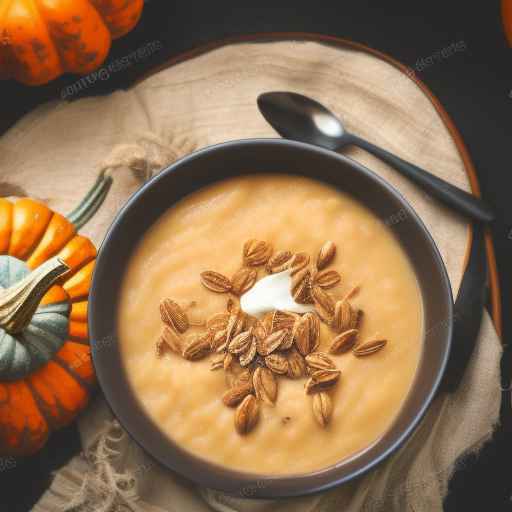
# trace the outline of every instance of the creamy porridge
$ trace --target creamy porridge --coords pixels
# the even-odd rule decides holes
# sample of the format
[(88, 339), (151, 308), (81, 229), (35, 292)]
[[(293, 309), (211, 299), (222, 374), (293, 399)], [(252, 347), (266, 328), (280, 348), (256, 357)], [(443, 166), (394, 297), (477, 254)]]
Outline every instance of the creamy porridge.
[[(423, 319), (421, 295), (412, 267), (389, 229), (365, 207), (325, 184), (304, 178), (284, 175), (259, 175), (231, 179), (195, 192), (171, 208), (146, 234), (132, 256), (123, 284), (119, 318), (120, 346), (129, 381), (142, 406), (160, 429), (185, 449), (205, 459), (233, 469), (266, 474), (294, 474), (324, 468), (369, 447), (390, 427), (412, 384), (422, 349)], [(215, 343), (202, 322), (232, 316), (225, 311), (230, 296), (232, 315), (238, 306), (240, 292), (269, 275), (268, 257), (280, 255), (285, 263), (281, 269), (276, 257), (275, 270), (285, 269), (288, 250), (291, 255), (309, 254), (311, 259), (307, 275), (309, 290), (317, 290), (318, 297), (300, 297), (303, 270), (289, 270), (297, 302), (308, 304), (313, 312), (294, 316), (296, 323), (277, 343), (282, 345), (276, 350), (267, 346), (275, 342), (255, 328), (268, 325), (269, 313), (260, 317), (261, 323), (250, 317), (251, 333), (235, 341), (243, 350), (227, 356), (229, 350), (200, 354), (190, 343), (204, 337), (208, 348)], [(161, 300), (168, 298), (185, 312), (190, 327), (173, 331), (187, 357), (169, 350), (157, 352), (156, 347), (162, 333)], [(297, 324), (307, 324), (305, 316), (318, 318), (317, 311), (324, 320), (318, 322), (320, 333), (308, 347)], [(251, 374), (247, 395), (233, 398), (232, 389), (246, 384), (247, 372), (241, 368), (242, 357), (252, 357), (248, 369)], [(243, 249), (257, 258), (240, 275)], [(321, 309), (326, 293), (336, 307), (336, 316)], [(292, 352), (296, 367), (280, 370)], [(249, 353), (250, 339), (259, 343), (256, 355)], [(311, 375), (322, 370), (327, 359), (327, 374)], [(315, 270), (320, 251), (321, 265), (321, 271)], [(346, 323), (341, 329), (332, 327), (337, 322)]]

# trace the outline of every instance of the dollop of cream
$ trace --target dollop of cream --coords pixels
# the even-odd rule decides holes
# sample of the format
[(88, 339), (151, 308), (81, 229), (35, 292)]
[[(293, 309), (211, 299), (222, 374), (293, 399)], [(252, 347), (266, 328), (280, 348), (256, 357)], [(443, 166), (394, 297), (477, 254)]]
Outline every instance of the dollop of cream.
[(241, 296), (240, 303), (241, 309), (247, 314), (258, 317), (267, 312), (276, 310), (287, 311), (298, 313), (306, 313), (314, 310), (313, 305), (298, 304), (293, 298), (291, 294), (291, 287), (292, 281), (290, 269), (282, 272), (270, 275), (258, 281), (251, 289)]

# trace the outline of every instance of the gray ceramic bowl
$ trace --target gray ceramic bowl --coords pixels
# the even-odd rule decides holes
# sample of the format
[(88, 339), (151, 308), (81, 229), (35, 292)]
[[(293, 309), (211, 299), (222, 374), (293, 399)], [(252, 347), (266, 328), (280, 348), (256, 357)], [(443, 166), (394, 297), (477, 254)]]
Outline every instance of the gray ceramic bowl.
[[(206, 148), (179, 160), (150, 181), (129, 200), (110, 227), (98, 255), (90, 297), (89, 321), (93, 358), (99, 382), (110, 406), (122, 425), (142, 447), (165, 466), (202, 486), (218, 489), (239, 496), (263, 498), (295, 496), (323, 490), (350, 480), (371, 469), (397, 449), (417, 426), (434, 396), (444, 371), (451, 343), (453, 316), (453, 302), (447, 273), (435, 244), (425, 227), (412, 208), (396, 190), (375, 174), (351, 159), (310, 145), (278, 139), (255, 139), (230, 142)], [(168, 438), (146, 414), (132, 392), (124, 370), (117, 340), (117, 313), (121, 284), (126, 266), (134, 248), (141, 237), (163, 212), (186, 195), (216, 181), (239, 175), (263, 172), (277, 172), (307, 176), (327, 183), (349, 194), (370, 208), (376, 216), (388, 223), (411, 261), (420, 285), (424, 304), (425, 341), (421, 359), (412, 388), (398, 416), (389, 430), (373, 445), (359, 454), (320, 471), (290, 476), (275, 476), (244, 473), (213, 464), (188, 453)]]

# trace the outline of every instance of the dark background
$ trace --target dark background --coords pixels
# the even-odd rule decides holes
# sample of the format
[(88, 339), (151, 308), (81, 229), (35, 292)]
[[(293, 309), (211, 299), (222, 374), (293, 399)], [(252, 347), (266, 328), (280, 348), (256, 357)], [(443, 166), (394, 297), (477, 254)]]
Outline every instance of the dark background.
[[(206, 43), (237, 35), (267, 32), (297, 31), (332, 35), (359, 42), (389, 54), (405, 64), (415, 68), (419, 60), (463, 40), (466, 49), (416, 72), (439, 99), (461, 133), (476, 167), (484, 198), (494, 207), (498, 217), (492, 228), (501, 280), (504, 318), (504, 344), (512, 333), (512, 323), (509, 319), (512, 247), (511, 153), (512, 133), (512, 50), (507, 45), (502, 29), (499, 1), (473, 2), (378, 2), (350, 1), (295, 3), (285, 6), (258, 3), (258, 7), (194, 1), (180, 2), (150, 0), (146, 3), (140, 24), (130, 34), (115, 42), (106, 64), (124, 56), (152, 41), (161, 41), (161, 50), (73, 96), (105, 94), (115, 89), (129, 86), (136, 79), (172, 57)], [(450, 484), (450, 491), (445, 502), (445, 511), (490, 511), (512, 510), (512, 421), (510, 393), (511, 351), (505, 346), (502, 368), (502, 390), (497, 389), (488, 400), (502, 400), (501, 423), (492, 439), (478, 454), (462, 461)], [(0, 471), (0, 512), (24, 512), (29, 510), (50, 482), (52, 472), (81, 449), (76, 429), (72, 426), (54, 435), (46, 447), (35, 457), (22, 461), (14, 461), (11, 468)], [(31, 88), (10, 81), (0, 82), (0, 134), (25, 113), (41, 103), (62, 96), (62, 89), (79, 78), (68, 74), (46, 86)], [(0, 176), (16, 171), (12, 169), (0, 169)]]

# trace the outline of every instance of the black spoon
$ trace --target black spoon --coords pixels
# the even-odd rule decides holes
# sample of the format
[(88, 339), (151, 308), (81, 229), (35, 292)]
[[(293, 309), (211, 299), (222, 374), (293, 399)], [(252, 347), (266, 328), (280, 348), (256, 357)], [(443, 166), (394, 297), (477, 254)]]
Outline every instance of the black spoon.
[(475, 220), (486, 222), (491, 222), (494, 218), (493, 212), (483, 201), (455, 186), (371, 143), (345, 130), (341, 120), (325, 107), (316, 101), (300, 94), (288, 92), (268, 92), (260, 95), (257, 100), (259, 108), (265, 118), (282, 137), (316, 145), (335, 151), (349, 145), (355, 145), (366, 150), (390, 165), (449, 207)]

